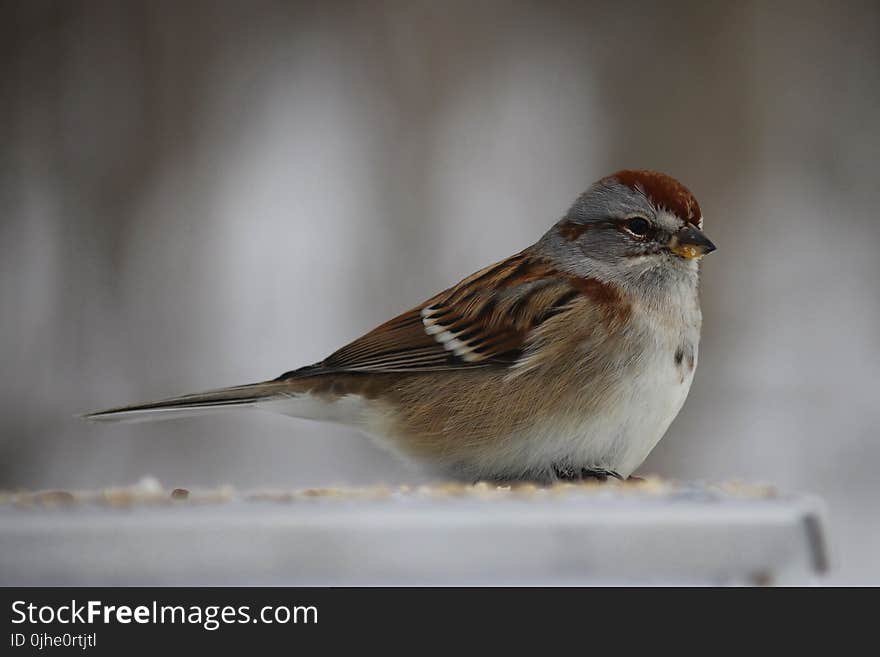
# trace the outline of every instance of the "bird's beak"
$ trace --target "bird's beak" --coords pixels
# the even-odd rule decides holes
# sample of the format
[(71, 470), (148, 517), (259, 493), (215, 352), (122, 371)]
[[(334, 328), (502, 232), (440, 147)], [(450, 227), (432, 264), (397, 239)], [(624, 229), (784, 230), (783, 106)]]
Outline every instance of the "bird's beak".
[(692, 259), (699, 258), (717, 249), (715, 245), (707, 238), (705, 234), (691, 224), (687, 224), (671, 237), (668, 247), (672, 253), (687, 259)]

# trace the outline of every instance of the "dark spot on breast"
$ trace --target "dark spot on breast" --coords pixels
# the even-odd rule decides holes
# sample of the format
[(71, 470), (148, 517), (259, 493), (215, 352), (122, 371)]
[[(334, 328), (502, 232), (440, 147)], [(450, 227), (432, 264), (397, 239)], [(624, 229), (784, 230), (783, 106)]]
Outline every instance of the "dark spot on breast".
[(693, 371), (695, 366), (695, 357), (694, 346), (687, 342), (680, 345), (676, 350), (674, 354), (674, 362), (676, 367), (681, 369), (681, 374), (682, 382), (684, 379), (683, 364), (686, 360), (686, 366), (689, 371)]

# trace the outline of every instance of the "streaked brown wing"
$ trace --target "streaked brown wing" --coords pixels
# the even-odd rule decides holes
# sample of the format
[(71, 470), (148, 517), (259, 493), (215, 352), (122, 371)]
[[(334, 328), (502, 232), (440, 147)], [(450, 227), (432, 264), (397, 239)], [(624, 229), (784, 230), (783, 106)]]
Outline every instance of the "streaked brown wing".
[(399, 372), (441, 370), (512, 363), (521, 355), (529, 333), (549, 317), (565, 309), (581, 292), (570, 278), (560, 274), (547, 263), (524, 252), (483, 269), (417, 307), (393, 319), (338, 350), (320, 363), (286, 374), (281, 378), (336, 372)]

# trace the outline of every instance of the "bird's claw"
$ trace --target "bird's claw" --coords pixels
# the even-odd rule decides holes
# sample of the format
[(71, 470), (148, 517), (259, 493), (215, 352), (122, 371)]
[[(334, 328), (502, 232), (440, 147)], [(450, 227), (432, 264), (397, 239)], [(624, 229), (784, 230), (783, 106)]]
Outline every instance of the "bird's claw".
[(566, 467), (554, 467), (554, 474), (557, 480), (566, 481), (581, 481), (589, 479), (594, 479), (598, 481), (607, 481), (609, 477), (620, 480), (625, 480), (620, 474), (611, 470), (603, 469), (593, 469), (583, 468), (577, 469)]

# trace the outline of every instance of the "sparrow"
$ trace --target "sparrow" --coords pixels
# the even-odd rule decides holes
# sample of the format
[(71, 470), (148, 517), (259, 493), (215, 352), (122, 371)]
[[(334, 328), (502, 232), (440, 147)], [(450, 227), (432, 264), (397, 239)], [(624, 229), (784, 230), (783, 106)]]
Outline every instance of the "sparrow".
[(647, 170), (623, 170), (599, 180), (580, 196), (560, 220), (531, 247), (483, 269), (349, 343), (317, 363), (289, 371), (272, 380), (192, 394), (87, 414), (89, 420), (148, 419), (243, 407), (262, 409), (300, 418), (333, 422), (357, 428), (394, 452), (439, 474), (461, 480), (553, 482), (562, 479), (629, 478), (663, 436), (688, 396), (697, 363), (700, 334), (699, 260), (716, 248), (702, 231), (703, 217), (694, 194), (671, 176)]

